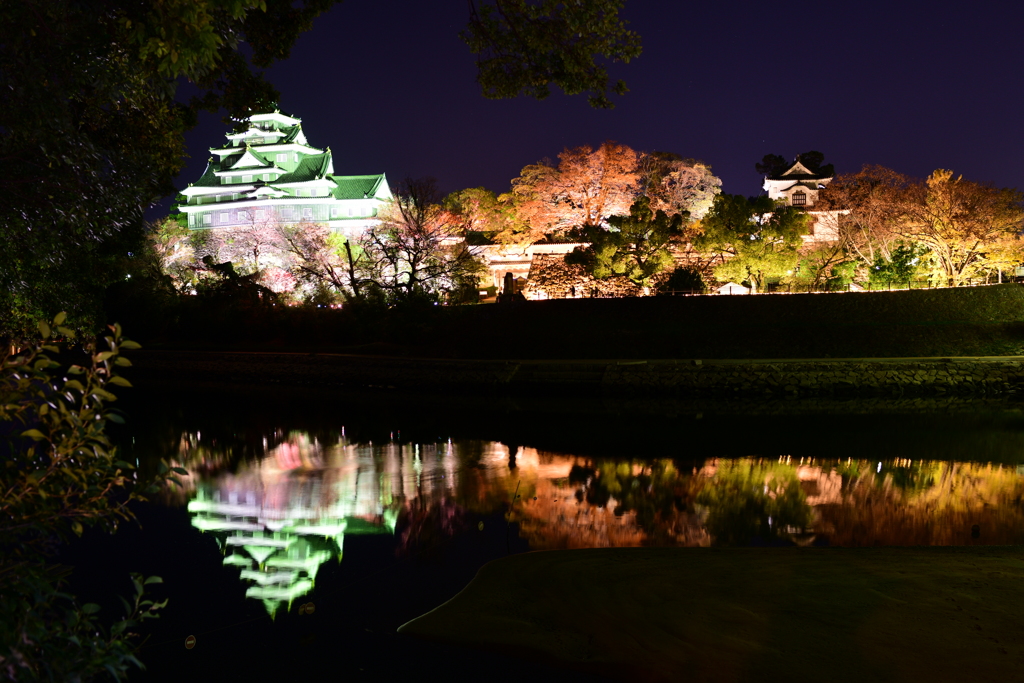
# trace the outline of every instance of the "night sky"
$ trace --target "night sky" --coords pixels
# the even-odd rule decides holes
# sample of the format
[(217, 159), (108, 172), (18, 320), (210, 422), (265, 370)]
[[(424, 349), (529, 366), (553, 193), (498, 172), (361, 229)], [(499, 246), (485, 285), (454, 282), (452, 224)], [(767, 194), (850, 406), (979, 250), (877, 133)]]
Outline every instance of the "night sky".
[[(970, 179), (1024, 190), (1024, 3), (898, 2), (685, 2), (681, 0), (628, 0), (622, 15), (643, 38), (643, 54), (629, 65), (614, 65), (613, 78), (624, 78), (630, 90), (611, 111), (590, 109), (584, 96), (567, 97), (555, 88), (548, 100), (485, 100), (475, 80), (475, 60), (457, 34), (466, 24), (467, 6), (462, 0), (378, 1), (342, 3), (323, 16), (298, 41), (289, 59), (272, 67), (267, 74), (281, 92), (281, 111), (300, 117), (311, 145), (332, 148), (336, 174), (386, 173), (393, 184), (405, 177), (434, 176), (444, 192), (479, 186), (504, 192), (523, 166), (556, 156), (563, 148), (614, 140), (640, 150), (661, 150), (703, 160), (723, 179), (725, 192), (752, 195), (761, 190), (754, 163), (770, 152), (787, 157), (815, 148), (840, 173), (856, 172), (865, 163), (880, 164), (920, 178), (937, 168), (950, 168)], [(179, 188), (200, 177), (212, 146), (223, 144), (226, 127), (211, 113), (188, 135), (189, 161), (178, 181)]]

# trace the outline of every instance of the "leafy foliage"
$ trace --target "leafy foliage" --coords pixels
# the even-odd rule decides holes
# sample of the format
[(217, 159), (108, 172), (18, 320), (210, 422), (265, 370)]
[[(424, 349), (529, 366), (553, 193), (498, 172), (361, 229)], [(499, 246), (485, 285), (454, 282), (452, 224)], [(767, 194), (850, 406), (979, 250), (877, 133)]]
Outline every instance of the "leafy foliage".
[(716, 197), (711, 211), (701, 222), (703, 233), (694, 238), (696, 248), (716, 253), (722, 261), (714, 270), (717, 279), (749, 283), (753, 289), (763, 291), (769, 279), (782, 277), (796, 265), (798, 259), (797, 252), (806, 223), (806, 215), (793, 207), (777, 204), (767, 197), (746, 198), (739, 195), (720, 194)]
[(706, 290), (707, 286), (702, 273), (697, 268), (681, 266), (674, 269), (672, 273), (663, 281), (659, 285), (658, 292), (692, 292), (699, 293)]
[(965, 180), (948, 170), (937, 170), (923, 182), (913, 180), (887, 168), (866, 165), (859, 173), (839, 177), (822, 192), (820, 206), (825, 209), (840, 212), (838, 227), (843, 246), (872, 276), (886, 282), (909, 278), (906, 264), (916, 258), (929, 262), (935, 276), (952, 286), (998, 269), (1008, 270), (1021, 261), (1019, 233), (1024, 226), (1024, 193)]
[(590, 245), (584, 248), (578, 248), (566, 257), (566, 263), (584, 265), (595, 278), (601, 279), (614, 275), (624, 276), (639, 286), (649, 286), (653, 278), (671, 265), (673, 261), (669, 246), (683, 235), (683, 216), (677, 213), (670, 217), (662, 210), (652, 211), (650, 198), (642, 196), (631, 205), (629, 216), (612, 216), (607, 220), (612, 229), (608, 230), (598, 227), (591, 227), (585, 232)]
[(905, 196), (899, 230), (902, 236), (927, 247), (949, 285), (957, 286), (975, 272), (989, 268), (1009, 268), (1020, 260), (1019, 230), (1024, 229), (1024, 192), (996, 188), (954, 177), (952, 170), (935, 170), (925, 183), (912, 185)]
[(524, 168), (519, 177), (512, 181), (512, 192), (517, 198), (521, 218), (533, 229), (532, 241), (536, 241), (549, 232), (566, 232), (574, 228), (584, 229), (601, 226), (610, 215), (626, 214), (639, 191), (638, 152), (625, 145), (608, 141), (595, 150), (590, 145), (567, 149), (560, 154), (558, 165), (546, 160)]
[(899, 242), (891, 252), (889, 259), (884, 259), (879, 253), (869, 272), (869, 279), (871, 283), (885, 285), (897, 283), (906, 283), (915, 277), (922, 268), (922, 257), (928, 254), (928, 249), (922, 245)]
[[(470, 22), (460, 36), (477, 56), (478, 80), (487, 98), (509, 98), (523, 94), (540, 99), (548, 97), (552, 83), (570, 95), (587, 92), (591, 107), (610, 108), (614, 106), (608, 96), (608, 72), (598, 59), (627, 63), (641, 54), (640, 36), (626, 29), (626, 22), (617, 16), (623, 5), (622, 0), (589, 0), (585, 2), (564, 2), (560, 0), (493, 0), (493, 4), (470, 0)], [(628, 90), (621, 79), (610, 89), (621, 96)]]
[[(132, 665), (141, 666), (131, 650), (132, 630), (166, 604), (144, 599), (144, 585), (161, 581), (133, 576), (134, 604), (126, 603), (126, 616), (108, 628), (96, 619), (97, 605), (79, 605), (60, 588), (68, 572), (53, 565), (51, 558), (59, 544), (91, 527), (113, 532), (122, 521), (134, 519), (128, 504), (156, 491), (156, 483), (139, 482), (134, 466), (121, 460), (105, 431), (108, 422), (122, 422), (122, 418), (108, 406), (117, 399), (111, 389), (131, 385), (114, 370), (131, 364), (121, 353), (139, 345), (122, 337), (120, 326), (114, 325), (103, 339), (105, 351), (86, 343), (87, 363), (63, 368), (51, 355), (61, 352), (52, 339), (73, 337), (62, 312), (50, 323), (39, 323), (42, 342), (20, 353), (6, 352), (0, 363), (0, 432), (6, 439), (1, 447), (5, 464), (0, 474), (0, 593), (0, 669), (9, 680), (88, 680), (104, 670), (120, 681)], [(185, 471), (163, 467), (159, 478), (172, 479)]]

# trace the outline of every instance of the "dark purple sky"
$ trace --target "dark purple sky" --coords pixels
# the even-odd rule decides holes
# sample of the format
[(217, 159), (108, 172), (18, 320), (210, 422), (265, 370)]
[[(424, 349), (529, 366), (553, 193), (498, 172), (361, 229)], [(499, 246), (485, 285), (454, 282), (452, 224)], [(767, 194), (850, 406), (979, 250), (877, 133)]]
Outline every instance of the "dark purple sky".
[[(814, 148), (841, 173), (855, 172), (865, 163), (881, 164), (920, 178), (937, 168), (950, 168), (969, 179), (1024, 189), (1024, 2), (818, 2), (812, 3), (627, 0), (623, 15), (643, 38), (643, 55), (629, 65), (615, 65), (613, 75), (624, 78), (631, 90), (612, 111), (591, 109), (583, 96), (568, 97), (555, 90), (547, 100), (485, 100), (476, 83), (473, 57), (457, 35), (466, 22), (467, 4), (459, 0), (347, 2), (324, 14), (297, 43), (290, 58), (268, 71), (281, 93), (281, 109), (301, 118), (311, 144), (332, 147), (336, 174), (386, 173), (393, 184), (404, 177), (434, 176), (444, 192), (478, 185), (504, 192), (522, 167), (571, 147), (612, 139), (640, 150), (665, 150), (706, 161), (723, 180), (725, 192), (752, 195), (761, 189), (753, 164), (769, 152), (789, 157)], [(211, 146), (222, 144), (226, 128), (210, 114), (188, 137), (190, 160), (178, 183), (180, 188), (200, 176)]]

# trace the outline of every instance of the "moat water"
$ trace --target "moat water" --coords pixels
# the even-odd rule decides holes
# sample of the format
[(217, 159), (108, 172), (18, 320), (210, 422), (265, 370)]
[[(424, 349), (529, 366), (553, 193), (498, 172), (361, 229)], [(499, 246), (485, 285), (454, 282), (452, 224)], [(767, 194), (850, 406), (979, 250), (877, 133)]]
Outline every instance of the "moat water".
[[(125, 458), (138, 459), (141, 471), (152, 471), (161, 459), (190, 472), (137, 510), (142, 528), (127, 527), (113, 537), (89, 536), (70, 553), (76, 592), (112, 612), (132, 570), (164, 577), (156, 597), (171, 598), (139, 656), (150, 668), (136, 680), (262, 680), (292, 674), (320, 679), (326, 669), (341, 680), (385, 680), (438, 668), (457, 679), (487, 666), (489, 678), (520, 680), (524, 663), (410, 641), (394, 635), (395, 627), (451, 598), (485, 562), (524, 551), (625, 546), (828, 546), (1021, 544), (1024, 540), (1024, 408), (1013, 401), (866, 401), (801, 403), (622, 401), (604, 398), (439, 396), (249, 387), (243, 389), (168, 386), (141, 389), (123, 405), (130, 424), (118, 436)], [(530, 665), (533, 678), (566, 680), (565, 674)], [(195, 648), (183, 647), (188, 635), (196, 636)]]

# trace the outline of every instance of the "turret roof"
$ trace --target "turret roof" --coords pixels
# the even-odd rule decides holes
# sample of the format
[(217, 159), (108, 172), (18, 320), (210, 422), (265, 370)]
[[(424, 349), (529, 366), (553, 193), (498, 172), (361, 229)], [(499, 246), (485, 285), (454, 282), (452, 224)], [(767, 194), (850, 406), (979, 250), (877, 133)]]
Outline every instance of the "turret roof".
[(795, 181), (824, 179), (833, 177), (834, 173), (816, 173), (803, 164), (799, 158), (779, 173), (767, 176), (767, 180), (790, 180)]
[(304, 182), (325, 178), (331, 167), (331, 152), (326, 152), (321, 154), (307, 156), (300, 160), (299, 164), (293, 172), (285, 174), (276, 180), (273, 184)]
[(338, 199), (361, 199), (367, 197), (374, 197), (381, 185), (385, 179), (385, 174), (347, 176), (331, 176), (337, 187), (332, 190), (333, 196)]

